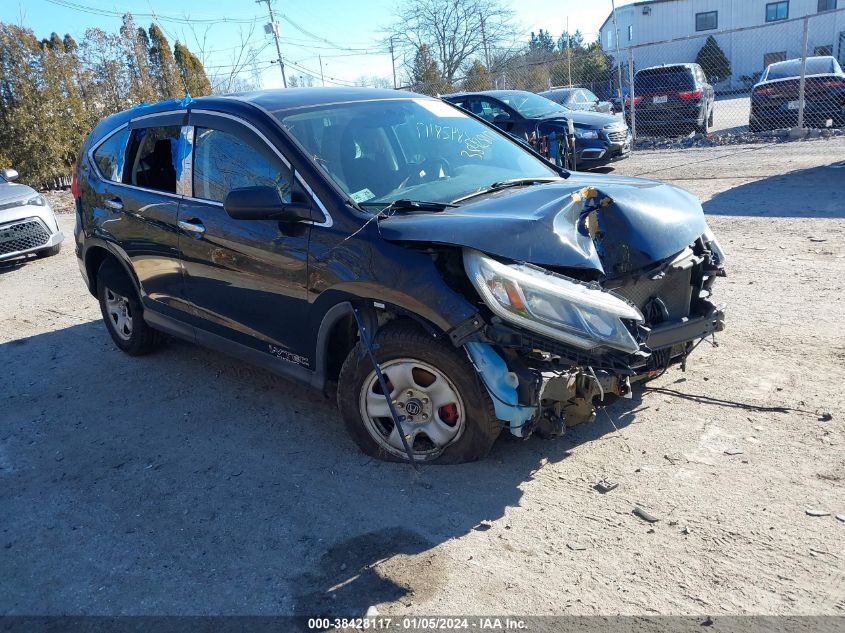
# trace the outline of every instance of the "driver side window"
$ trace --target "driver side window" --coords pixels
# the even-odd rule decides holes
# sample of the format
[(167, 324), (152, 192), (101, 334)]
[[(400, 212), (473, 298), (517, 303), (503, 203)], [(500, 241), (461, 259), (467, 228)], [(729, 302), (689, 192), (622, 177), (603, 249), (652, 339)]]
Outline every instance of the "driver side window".
[(195, 133), (193, 158), (193, 197), (222, 203), (230, 190), (254, 186), (271, 186), (278, 190), (282, 201), (286, 203), (291, 202), (291, 170), (287, 167), (267, 148), (258, 143), (254, 145), (235, 135), (216, 129), (197, 127)]

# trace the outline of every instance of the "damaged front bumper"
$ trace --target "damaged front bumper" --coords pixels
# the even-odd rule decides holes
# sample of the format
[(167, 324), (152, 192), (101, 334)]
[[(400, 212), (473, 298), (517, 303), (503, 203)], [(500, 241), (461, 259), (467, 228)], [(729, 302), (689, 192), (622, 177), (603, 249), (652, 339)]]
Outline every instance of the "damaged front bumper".
[(606, 281), (601, 285), (634, 304), (643, 313), (644, 323), (630, 325), (640, 346), (634, 354), (608, 348), (584, 350), (527, 330), (494, 316), (475, 333), (475, 340), (464, 345), (492, 397), (497, 415), (515, 436), (525, 437), (535, 432), (549, 436), (560, 434), (568, 426), (595, 419), (595, 405), (617, 397), (630, 397), (632, 383), (655, 377), (674, 365), (682, 365), (698, 343), (724, 329), (725, 311), (710, 300), (712, 284), (717, 277), (724, 276), (724, 256), (706, 233), (682, 252), (649, 268)]

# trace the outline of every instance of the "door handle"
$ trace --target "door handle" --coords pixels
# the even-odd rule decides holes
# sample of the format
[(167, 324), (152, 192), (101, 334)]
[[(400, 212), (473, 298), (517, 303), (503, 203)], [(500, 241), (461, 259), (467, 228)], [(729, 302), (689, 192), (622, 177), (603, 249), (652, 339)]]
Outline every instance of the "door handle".
[(187, 232), (193, 233), (197, 234), (197, 236), (201, 235), (205, 232), (205, 228), (203, 224), (199, 219), (193, 219), (189, 221), (179, 220), (178, 223), (179, 228)]
[(123, 204), (120, 198), (113, 198), (111, 199), (105, 199), (104, 205), (108, 208), (114, 210), (123, 210)]

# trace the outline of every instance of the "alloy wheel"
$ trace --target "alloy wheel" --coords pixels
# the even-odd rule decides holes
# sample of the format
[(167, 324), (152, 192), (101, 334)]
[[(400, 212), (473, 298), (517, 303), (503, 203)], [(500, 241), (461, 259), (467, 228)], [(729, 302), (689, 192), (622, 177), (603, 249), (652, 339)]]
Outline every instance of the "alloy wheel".
[(105, 300), (106, 312), (112, 327), (120, 339), (128, 341), (132, 338), (133, 325), (133, 321), (130, 304), (127, 298), (106, 287), (105, 290)]

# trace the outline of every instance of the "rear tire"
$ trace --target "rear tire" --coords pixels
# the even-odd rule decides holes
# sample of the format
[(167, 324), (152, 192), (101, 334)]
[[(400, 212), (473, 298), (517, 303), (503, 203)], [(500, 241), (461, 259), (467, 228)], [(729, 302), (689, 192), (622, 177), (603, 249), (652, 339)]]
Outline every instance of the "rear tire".
[[(389, 324), (376, 335), (375, 355), (382, 369), (398, 414), (407, 416), (402, 426), (413, 449), (415, 463), (453, 464), (474, 461), (486, 456), (502, 428), (502, 423), (496, 419), (492, 401), (464, 352), (441, 340), (433, 339), (414, 323), (398, 321)], [(338, 381), (338, 406), (348, 433), (365, 454), (387, 461), (408, 462), (407, 457), (391, 417), (370, 360), (359, 341), (345, 360)], [(425, 430), (431, 428), (431, 438)]]
[(105, 260), (100, 267), (97, 276), (97, 294), (106, 327), (115, 344), (123, 351), (132, 356), (145, 355), (158, 349), (166, 340), (165, 335), (151, 328), (143, 319), (143, 311), (136, 288), (124, 269), (115, 259), (110, 257)]

